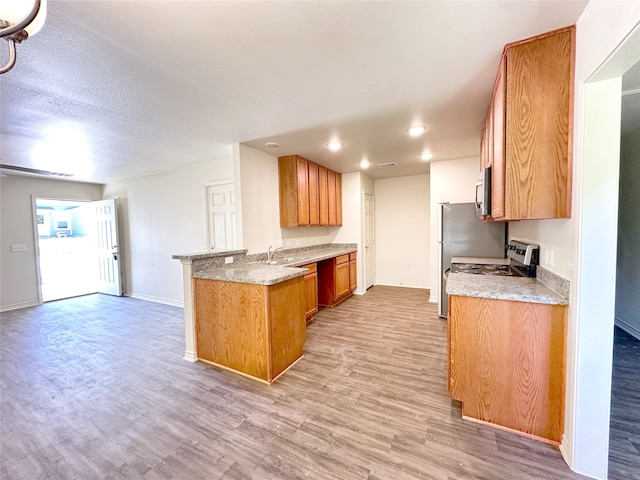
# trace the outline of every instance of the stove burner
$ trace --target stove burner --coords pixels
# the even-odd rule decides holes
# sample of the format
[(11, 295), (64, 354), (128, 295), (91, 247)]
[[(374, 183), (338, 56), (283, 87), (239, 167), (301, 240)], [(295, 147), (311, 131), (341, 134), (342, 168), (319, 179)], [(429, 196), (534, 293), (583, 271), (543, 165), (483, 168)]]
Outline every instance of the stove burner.
[(506, 276), (520, 276), (520, 274), (516, 272), (508, 265), (490, 264), (472, 264), (464, 263), (462, 264), (453, 264), (451, 267), (451, 273), (463, 273), (483, 275)]

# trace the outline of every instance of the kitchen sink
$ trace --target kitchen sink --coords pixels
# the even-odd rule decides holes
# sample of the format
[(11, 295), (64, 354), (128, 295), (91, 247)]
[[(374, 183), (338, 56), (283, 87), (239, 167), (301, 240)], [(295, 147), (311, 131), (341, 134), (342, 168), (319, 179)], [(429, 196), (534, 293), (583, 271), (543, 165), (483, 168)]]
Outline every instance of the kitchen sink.
[(266, 263), (270, 265), (285, 265), (298, 262), (301, 261), (301, 257), (283, 257), (269, 260), (265, 260), (265, 264)]

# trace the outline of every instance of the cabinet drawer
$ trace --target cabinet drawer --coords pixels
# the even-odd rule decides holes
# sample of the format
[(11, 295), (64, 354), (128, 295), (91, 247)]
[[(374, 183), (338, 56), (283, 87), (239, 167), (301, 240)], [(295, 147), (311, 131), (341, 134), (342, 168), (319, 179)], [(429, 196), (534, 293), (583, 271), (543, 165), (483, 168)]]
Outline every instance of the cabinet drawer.
[(349, 254), (344, 254), (346, 255), (341, 255), (336, 257), (336, 264), (338, 264), (347, 263), (349, 260)]
[(310, 274), (317, 272), (317, 266), (316, 262), (311, 264), (304, 265), (300, 268), (307, 268), (309, 271), (307, 275)]

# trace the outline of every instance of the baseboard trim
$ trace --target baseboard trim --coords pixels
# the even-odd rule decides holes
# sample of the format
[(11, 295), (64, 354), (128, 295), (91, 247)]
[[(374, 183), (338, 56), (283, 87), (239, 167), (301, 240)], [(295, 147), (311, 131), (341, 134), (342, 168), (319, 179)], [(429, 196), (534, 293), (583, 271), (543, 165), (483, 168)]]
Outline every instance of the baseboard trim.
[(0, 306), (0, 313), (24, 308), (32, 307), (40, 305), (40, 303), (38, 302), (28, 301), (30, 302), (24, 302), (13, 304)]
[(134, 293), (130, 292), (127, 292), (123, 295), (133, 298), (141, 300), (153, 302), (175, 307), (184, 308), (184, 303), (158, 297), (147, 295)]
[(640, 340), (640, 330), (639, 330), (633, 326), (616, 317), (615, 318), (615, 325), (625, 331), (625, 332), (639, 340)]
[(568, 444), (569, 443), (567, 438), (565, 434), (563, 434), (561, 440), (561, 442), (559, 446), (559, 449), (564, 460), (571, 469), (573, 470), (572, 465), (571, 450)]
[(185, 353), (183, 357), (184, 360), (194, 363), (198, 361), (198, 357), (196, 352), (194, 351), (185, 351)]
[(402, 283), (390, 282), (380, 281), (376, 281), (376, 285), (386, 286), (401, 287), (408, 288), (423, 289), (430, 290), (430, 287), (428, 285), (420, 284)]

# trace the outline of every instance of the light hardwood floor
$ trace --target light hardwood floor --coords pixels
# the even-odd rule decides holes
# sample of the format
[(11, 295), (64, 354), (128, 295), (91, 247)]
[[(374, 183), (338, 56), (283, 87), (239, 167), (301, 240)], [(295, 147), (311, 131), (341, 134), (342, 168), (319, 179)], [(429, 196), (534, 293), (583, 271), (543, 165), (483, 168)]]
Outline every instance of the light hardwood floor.
[(440, 480), (491, 479), (585, 479), (569, 470), (555, 447), (461, 420), (459, 405), (450, 401), (446, 388), (446, 322), (438, 317), (424, 290), (374, 286), (363, 296), (354, 296), (336, 308), (322, 310), (308, 327), (305, 357), (273, 385), (267, 386), (205, 364), (184, 362), (182, 309), (126, 298), (91, 295), (2, 314), (1, 329), (0, 477), (5, 480), (28, 479), (305, 479), (427, 479)]

